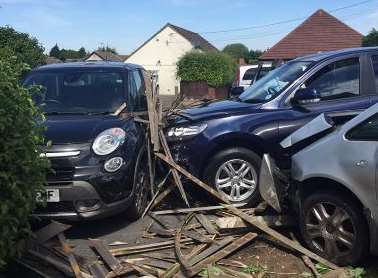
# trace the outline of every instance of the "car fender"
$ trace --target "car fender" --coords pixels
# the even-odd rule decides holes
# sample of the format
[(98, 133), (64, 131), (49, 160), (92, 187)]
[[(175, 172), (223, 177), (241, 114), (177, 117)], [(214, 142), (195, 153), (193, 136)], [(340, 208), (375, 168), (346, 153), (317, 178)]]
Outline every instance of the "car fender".
[(312, 183), (308, 182), (312, 180), (317, 180), (321, 179), (325, 182), (329, 181), (328, 185), (332, 186), (332, 184), (336, 183), (346, 189), (353, 194), (355, 198), (359, 200), (364, 207), (369, 207), (369, 202), (362, 197), (360, 193), (351, 186), (348, 182), (333, 175), (329, 175), (326, 173), (306, 173), (306, 174), (299, 178), (297, 176), (296, 180), (303, 189), (308, 186), (311, 186)]

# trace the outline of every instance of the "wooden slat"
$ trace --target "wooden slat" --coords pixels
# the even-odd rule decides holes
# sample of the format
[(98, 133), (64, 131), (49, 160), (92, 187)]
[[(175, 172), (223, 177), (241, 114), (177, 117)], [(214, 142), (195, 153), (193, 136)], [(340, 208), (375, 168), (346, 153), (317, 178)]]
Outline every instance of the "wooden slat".
[(219, 251), (212, 255), (206, 258), (191, 268), (186, 271), (186, 276), (191, 277), (195, 275), (200, 272), (203, 268), (210, 264), (214, 263), (226, 257), (240, 248), (255, 238), (258, 235), (255, 233), (248, 233), (242, 237), (237, 239)]
[[(176, 262), (171, 268), (167, 269), (165, 273), (160, 277), (163, 278), (170, 278), (174, 276), (175, 277), (185, 277), (183, 273), (180, 268), (181, 267), (180, 263)], [(202, 244), (193, 248), (191, 252), (186, 256), (185, 257), (189, 259), (190, 258), (196, 255), (208, 245), (206, 244)]]
[(161, 193), (160, 192), (160, 191), (167, 180), (171, 172), (171, 169), (157, 187), (157, 191), (156, 192), (147, 206), (145, 210), (142, 215), (142, 218), (146, 215), (149, 210), (153, 209), (153, 207), (154, 207), (173, 190), (174, 186), (175, 185), (171, 185), (165, 190)]
[(91, 239), (89, 240), (91, 245), (101, 257), (106, 264), (113, 272), (117, 274), (121, 272), (122, 268), (122, 266), (118, 260), (111, 253), (101, 240), (95, 239)]
[[(174, 245), (175, 240), (168, 240), (164, 241), (155, 243), (145, 244), (120, 248), (110, 249), (110, 253), (114, 254), (122, 251), (126, 251), (124, 252), (131, 251), (141, 250), (158, 247), (170, 246)], [(193, 242), (193, 240), (189, 238), (190, 239), (181, 239), (180, 243), (186, 243)]]
[(151, 266), (157, 268), (164, 269), (164, 270), (169, 268), (173, 265), (172, 261), (171, 263), (163, 260), (155, 259), (146, 259), (146, 260), (142, 262), (144, 266), (145, 265)]
[(77, 278), (81, 278), (83, 277), (81, 273), (79, 265), (74, 255), (73, 251), (69, 245), (66, 241), (66, 239), (63, 233), (59, 233), (58, 236), (59, 241), (62, 246), (64, 254), (66, 255), (68, 259), (72, 269), (75, 274), (75, 275)]
[(213, 225), (207, 218), (205, 215), (201, 214), (196, 214), (195, 216), (200, 223), (209, 234), (213, 235), (218, 233), (216, 229)]
[(28, 250), (29, 253), (47, 263), (50, 264), (60, 271), (62, 272), (69, 277), (74, 277), (75, 275), (73, 271), (69, 265), (60, 261), (56, 260), (53, 258), (49, 256), (46, 256), (35, 250)]
[(156, 223), (163, 228), (167, 230), (171, 229), (167, 226), (167, 224), (165, 223), (160, 219), (156, 216), (151, 213), (149, 215), (155, 222)]
[(338, 269), (338, 266), (319, 256), (307, 249), (302, 246), (298, 243), (288, 238), (271, 228), (238, 209), (231, 206), (224, 205), (225, 207), (235, 214), (240, 217), (247, 222), (281, 242), (285, 245), (321, 263), (330, 268), (334, 269)]
[(151, 194), (154, 194), (155, 186), (155, 159), (153, 159), (151, 149), (151, 143), (149, 139), (149, 133), (147, 129), (146, 133), (147, 151), (148, 164), (149, 174), (150, 186), (151, 190)]
[[(177, 188), (178, 188), (182, 198), (187, 206), (190, 207), (185, 191), (182, 184), (180, 176), (177, 171), (176, 169), (172, 169), (174, 181), (175, 181)], [(167, 143), (165, 137), (165, 136), (162, 130), (159, 131), (159, 132), (161, 143), (162, 146), (167, 157), (172, 161), (173, 161), (173, 159)]]
[(89, 270), (93, 277), (96, 278), (104, 278), (108, 275), (107, 274), (103, 268), (102, 266), (97, 263), (95, 263), (90, 265), (89, 266)]
[[(295, 225), (295, 220), (293, 217), (286, 215), (268, 215), (264, 216), (250, 216), (257, 221), (259, 221), (270, 227), (293, 226)], [(222, 217), (218, 218), (215, 220), (216, 224), (219, 228), (220, 229), (228, 229), (241, 228), (250, 227), (250, 225), (239, 217), (237, 216), (231, 216), (229, 217)]]
[(50, 221), (52, 222), (46, 226), (45, 226), (39, 230), (34, 234), (37, 242), (41, 244), (45, 242), (72, 227), (69, 225), (54, 221)]
[[(219, 210), (224, 209), (224, 206), (218, 205), (217, 206), (213, 206), (197, 207), (190, 208), (172, 209), (168, 210), (154, 211), (153, 214), (158, 215), (178, 214), (182, 213), (199, 212), (203, 212), (215, 210)], [(242, 207), (246, 205), (246, 203), (243, 203), (239, 204), (234, 204), (235, 207)]]
[(226, 246), (231, 243), (234, 239), (232, 236), (229, 236), (220, 241), (217, 242), (217, 244), (213, 244), (212, 246), (208, 248), (198, 255), (194, 257), (189, 260), (189, 265), (192, 266), (202, 261), (206, 258), (215, 253)]
[(213, 241), (213, 240), (200, 234), (200, 233), (193, 231), (184, 231), (183, 234), (187, 237), (191, 238), (196, 241), (202, 243), (212, 243)]

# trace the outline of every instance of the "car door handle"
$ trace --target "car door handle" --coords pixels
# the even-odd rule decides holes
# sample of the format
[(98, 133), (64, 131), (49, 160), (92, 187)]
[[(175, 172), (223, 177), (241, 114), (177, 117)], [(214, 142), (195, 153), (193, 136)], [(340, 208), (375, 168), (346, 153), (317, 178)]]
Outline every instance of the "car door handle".
[(362, 167), (366, 167), (368, 165), (368, 161), (364, 160), (361, 160), (355, 163), (357, 165), (355, 166)]

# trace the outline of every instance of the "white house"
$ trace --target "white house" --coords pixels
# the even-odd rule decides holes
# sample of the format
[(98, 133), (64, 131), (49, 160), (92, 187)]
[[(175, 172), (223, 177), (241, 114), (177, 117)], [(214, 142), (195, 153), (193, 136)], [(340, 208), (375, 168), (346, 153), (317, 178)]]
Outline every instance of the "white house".
[(176, 76), (176, 65), (180, 57), (192, 50), (197, 49), (200, 51), (218, 51), (216, 47), (215, 47), (198, 34), (174, 25), (168, 23), (132, 53), (130, 55), (125, 62), (129, 63), (133, 63), (141, 65), (146, 69), (158, 75), (159, 92), (161, 96), (173, 96), (179, 93), (179, 81)]

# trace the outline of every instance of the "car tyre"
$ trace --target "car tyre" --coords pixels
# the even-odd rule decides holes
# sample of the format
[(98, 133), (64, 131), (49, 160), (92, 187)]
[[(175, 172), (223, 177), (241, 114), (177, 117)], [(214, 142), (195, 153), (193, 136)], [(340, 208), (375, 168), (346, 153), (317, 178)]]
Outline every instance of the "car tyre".
[(146, 152), (145, 148), (142, 148), (139, 153), (135, 166), (134, 171), (132, 199), (130, 207), (127, 210), (127, 218), (134, 221), (140, 218), (148, 204), (148, 202), (150, 195), (150, 189), (148, 173), (148, 166)]
[(369, 236), (367, 224), (361, 208), (356, 201), (346, 195), (339, 192), (318, 192), (310, 195), (303, 200), (300, 221), (300, 231), (305, 242), (309, 249), (320, 255), (341, 266), (355, 264), (367, 255), (369, 247)]
[(249, 206), (255, 206), (259, 203), (261, 199), (258, 187), (258, 179), (261, 163), (261, 158), (254, 152), (248, 149), (239, 147), (225, 149), (212, 157), (204, 171), (203, 178), (207, 183), (215, 188), (219, 192), (224, 193), (231, 203), (245, 203)]

